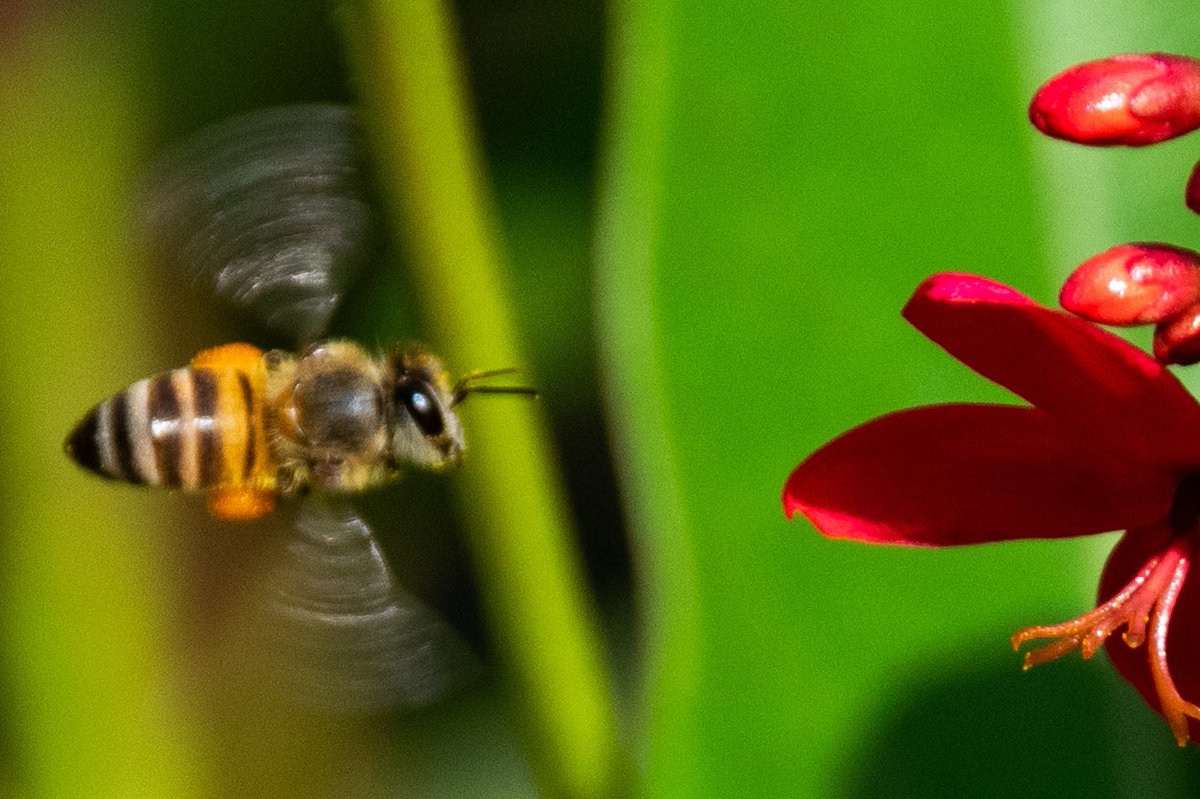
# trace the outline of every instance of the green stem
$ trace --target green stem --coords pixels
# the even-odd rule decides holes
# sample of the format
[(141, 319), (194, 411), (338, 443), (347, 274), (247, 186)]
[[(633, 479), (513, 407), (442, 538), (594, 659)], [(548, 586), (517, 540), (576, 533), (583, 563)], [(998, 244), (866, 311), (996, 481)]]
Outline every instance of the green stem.
[[(543, 417), (537, 403), (501, 399), (466, 403), (469, 460), (456, 480), (472, 532), (472, 545), (494, 640), (513, 678), (526, 725), (530, 757), (543, 793), (580, 797), (606, 795), (615, 790), (617, 754), (614, 714), (594, 610), (587, 598), (564, 497)], [(354, 0), (344, 5), (344, 28), (395, 229), (407, 248), (412, 283), (422, 307), (430, 339), (455, 370), (525, 366), (504, 278), (478, 149), (472, 135), (454, 32), (440, 0)]]

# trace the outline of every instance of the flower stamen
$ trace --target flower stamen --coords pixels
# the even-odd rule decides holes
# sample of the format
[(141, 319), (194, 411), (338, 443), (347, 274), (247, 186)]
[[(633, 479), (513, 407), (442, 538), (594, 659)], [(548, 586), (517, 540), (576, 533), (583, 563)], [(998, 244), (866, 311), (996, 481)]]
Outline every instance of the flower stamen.
[(1170, 617), (1189, 570), (1190, 560), (1188, 556), (1180, 554), (1158, 603), (1151, 626), (1151, 646), (1150, 650), (1151, 670), (1162, 713), (1173, 733), (1179, 746), (1185, 746), (1189, 739), (1188, 718), (1200, 720), (1200, 707), (1183, 699), (1176, 688), (1167, 665), (1167, 636)]
[[(1129, 613), (1127, 607), (1154, 573), (1160, 561), (1160, 557), (1153, 557), (1128, 584), (1106, 602), (1078, 618), (1058, 624), (1028, 627), (1018, 631), (1010, 638), (1015, 651), (1028, 641), (1050, 638), (1061, 639), (1054, 643), (1026, 653), (1024, 657), (1024, 668), (1028, 670), (1034, 666), (1055, 659), (1081, 646), (1083, 658), (1090, 658), (1111, 633), (1123, 624), (1127, 624), (1138, 617)], [(1140, 608), (1145, 603), (1135, 603)]]
[(1103, 645), (1114, 631), (1124, 626), (1123, 642), (1132, 649), (1146, 642), (1148, 627), (1151, 644), (1148, 654), (1150, 668), (1162, 713), (1181, 747), (1189, 741), (1189, 718), (1200, 721), (1200, 707), (1182, 698), (1170, 674), (1167, 662), (1167, 635), (1170, 618), (1188, 572), (1194, 544), (1189, 536), (1177, 538), (1165, 552), (1148, 560), (1139, 572), (1115, 595), (1093, 610), (1075, 619), (1060, 624), (1025, 628), (1014, 634), (1011, 640), (1015, 650), (1031, 640), (1054, 639), (1051, 643), (1025, 653), (1023, 665), (1025, 669), (1056, 659), (1078, 648), (1083, 658), (1088, 659)]

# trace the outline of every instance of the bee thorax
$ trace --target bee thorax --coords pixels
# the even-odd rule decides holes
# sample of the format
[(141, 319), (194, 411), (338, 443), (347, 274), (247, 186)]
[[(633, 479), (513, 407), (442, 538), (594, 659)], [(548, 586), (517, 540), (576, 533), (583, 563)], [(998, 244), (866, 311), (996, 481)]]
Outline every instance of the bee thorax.
[(314, 345), (297, 356), (278, 356), (268, 363), (268, 392), (274, 412), (274, 442), (282, 466), (290, 478), (280, 482), (294, 492), (309, 487), (325, 492), (338, 493), (357, 491), (388, 480), (394, 471), (387, 466), (388, 416), (383, 385), (383, 372), (377, 362), (351, 342), (333, 341)]
[(348, 369), (320, 373), (297, 385), (294, 396), (297, 423), (301, 433), (308, 443), (317, 448), (355, 452), (379, 449), (386, 422), (381, 387), (360, 373)]

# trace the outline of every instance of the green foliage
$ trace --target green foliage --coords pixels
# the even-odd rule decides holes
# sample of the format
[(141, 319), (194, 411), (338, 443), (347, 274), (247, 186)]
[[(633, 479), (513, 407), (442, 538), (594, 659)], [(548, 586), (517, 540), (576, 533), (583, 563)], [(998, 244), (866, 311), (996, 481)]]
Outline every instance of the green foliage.
[(147, 301), (148, 290), (125, 227), (130, 181), (142, 139), (135, 112), (139, 66), (129, 18), (84, 13), (57, 18), (4, 52), (0, 96), (5, 110), (0, 127), (0, 274), (0, 313), (6, 324), (0, 347), (0, 463), (6, 476), (0, 495), (3, 530), (3, 655), (10, 764), (30, 793), (47, 796), (203, 796), (207, 778), (195, 767), (191, 717), (175, 693), (166, 642), (173, 615), (163, 562), (166, 540), (144, 537), (141, 527), (123, 521), (138, 517), (146, 528), (166, 526), (165, 515), (145, 498), (114, 493), (74, 469), (62, 452), (62, 440), (85, 408), (76, 391), (100, 399), (117, 388), (110, 383), (114, 363), (149, 370), (149, 319), (124, 310)]

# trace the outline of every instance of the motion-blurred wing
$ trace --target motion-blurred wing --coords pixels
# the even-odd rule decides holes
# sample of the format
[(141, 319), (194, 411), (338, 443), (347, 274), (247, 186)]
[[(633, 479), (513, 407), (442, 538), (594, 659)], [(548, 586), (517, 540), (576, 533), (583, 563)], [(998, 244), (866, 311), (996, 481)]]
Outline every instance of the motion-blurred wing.
[(330, 505), (316, 499), (305, 501), (282, 561), (268, 582), (268, 642), (279, 663), (280, 686), (313, 710), (355, 713), (426, 704), (438, 698), (463, 676), (472, 662), (466, 648), (445, 623), (419, 601), (399, 589), (367, 523), (349, 507)]
[(247, 311), (276, 332), (305, 342), (323, 334), (341, 298), (376, 244), (376, 227), (363, 163), (360, 128), (354, 113), (339, 105), (300, 105), (267, 109), (243, 115), (202, 130), (165, 155), (150, 172), (144, 203), (151, 241), (160, 257), (239, 309)]

